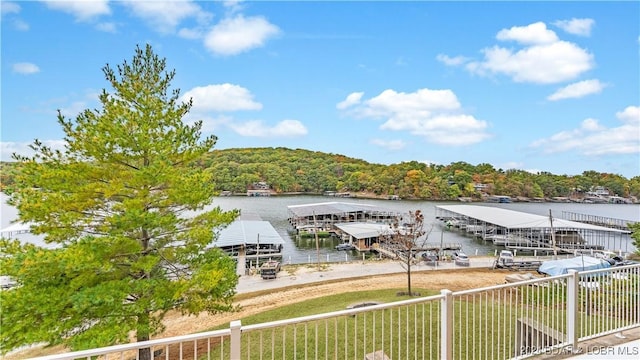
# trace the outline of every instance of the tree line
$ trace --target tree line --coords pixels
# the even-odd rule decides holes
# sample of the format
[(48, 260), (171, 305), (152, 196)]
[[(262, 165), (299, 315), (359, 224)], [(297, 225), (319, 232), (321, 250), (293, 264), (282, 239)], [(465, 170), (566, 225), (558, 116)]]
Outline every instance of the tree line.
[[(326, 191), (349, 192), (366, 192), (381, 196), (396, 195), (406, 199), (445, 200), (454, 200), (460, 197), (480, 198), (482, 192), (491, 195), (505, 195), (513, 197), (545, 198), (578, 196), (598, 186), (608, 189), (612, 195), (627, 197), (640, 197), (640, 175), (630, 179), (614, 174), (586, 171), (579, 175), (557, 175), (546, 172), (534, 173), (513, 169), (503, 170), (486, 163), (474, 165), (461, 161), (447, 165), (427, 164), (416, 161), (387, 165), (371, 163), (343, 155), (311, 151), (302, 149), (274, 148), (237, 149), (215, 150), (207, 154), (201, 165), (211, 171), (216, 190), (243, 193), (254, 183), (266, 182), (275, 193), (322, 193)], [(480, 190), (474, 184), (484, 184)]]
[[(524, 170), (496, 168), (487, 162), (475, 165), (460, 161), (448, 165), (428, 164), (416, 161), (403, 162), (389, 165), (377, 164), (343, 155), (298, 149), (264, 147), (260, 148), (239, 148), (210, 151), (196, 164), (211, 174), (212, 180), (211, 185), (215, 190), (243, 194), (257, 182), (266, 182), (274, 193), (301, 193), (320, 194), (328, 191), (345, 192), (366, 192), (382, 197), (395, 195), (405, 199), (440, 200), (455, 200), (461, 197), (480, 199), (482, 194), (532, 198), (578, 197), (599, 186), (609, 190), (610, 194), (628, 198), (640, 198), (640, 175), (629, 179), (619, 175), (588, 170), (579, 175), (558, 175), (547, 172), (533, 173)], [(14, 176), (20, 165), (16, 163), (6, 162), (2, 165), (1, 184), (5, 186), (12, 184)], [(482, 184), (479, 189), (475, 184)]]

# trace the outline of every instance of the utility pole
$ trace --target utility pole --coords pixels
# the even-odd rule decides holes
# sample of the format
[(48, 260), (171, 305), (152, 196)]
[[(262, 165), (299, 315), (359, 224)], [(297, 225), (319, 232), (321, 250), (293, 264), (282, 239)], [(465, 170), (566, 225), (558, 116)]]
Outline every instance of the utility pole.
[(314, 230), (316, 246), (317, 258), (317, 267), (319, 272), (321, 268), (320, 263), (320, 254), (319, 245), (318, 230), (316, 220), (315, 210), (313, 213)]
[(256, 256), (256, 266), (258, 273), (260, 269), (259, 255), (260, 247), (259, 236), (259, 232), (257, 235), (257, 239)]
[(441, 231), (440, 242), (439, 257), (440, 261), (443, 257), (443, 239), (444, 229), (442, 229)]
[(550, 221), (551, 235), (553, 250), (554, 257), (553, 258), (555, 261), (557, 258), (556, 238), (553, 225), (553, 221), (552, 212), (550, 208), (549, 211), (549, 217)]

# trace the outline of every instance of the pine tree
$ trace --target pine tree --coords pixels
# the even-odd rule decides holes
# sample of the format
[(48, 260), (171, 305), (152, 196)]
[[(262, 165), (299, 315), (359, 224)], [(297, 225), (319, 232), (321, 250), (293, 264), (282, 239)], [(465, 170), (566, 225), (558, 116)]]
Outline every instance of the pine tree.
[[(230, 311), (237, 281), (234, 261), (213, 246), (215, 228), (225, 227), (238, 215), (237, 211), (223, 211), (218, 207), (210, 207), (215, 194), (211, 173), (195, 165), (216, 145), (216, 136), (201, 137), (201, 121), (189, 126), (182, 121), (192, 104), (179, 101), (180, 90), (169, 90), (175, 71), (166, 72), (166, 60), (158, 57), (148, 44), (144, 49), (137, 46), (131, 64), (126, 61), (115, 70), (107, 64), (102, 70), (113, 90), (111, 94), (104, 89), (99, 97), (103, 109), (85, 110), (74, 119), (67, 119), (59, 111), (57, 119), (65, 134), (65, 150), (52, 150), (36, 140), (32, 145), (35, 155), (29, 158), (14, 154), (14, 158), (20, 163), (20, 172), (9, 189), (10, 203), (18, 209), (20, 221), (33, 223), (32, 233), (42, 234), (51, 247), (44, 248), (2, 239), (0, 263), (3, 273), (12, 277), (19, 284), (15, 289), (1, 292), (2, 320), (0, 335), (2, 353), (32, 343), (65, 344), (75, 350), (128, 342), (132, 332), (138, 341), (148, 340), (163, 329), (162, 320), (167, 311), (176, 310), (188, 314)], [(142, 349), (139, 359), (150, 359), (150, 349)]]

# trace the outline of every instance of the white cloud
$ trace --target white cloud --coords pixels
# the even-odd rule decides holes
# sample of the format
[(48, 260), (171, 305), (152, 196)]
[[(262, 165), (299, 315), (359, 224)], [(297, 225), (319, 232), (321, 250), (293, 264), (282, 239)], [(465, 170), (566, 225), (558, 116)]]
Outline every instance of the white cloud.
[(197, 39), (202, 38), (203, 34), (201, 29), (197, 28), (182, 28), (178, 31), (177, 35), (181, 37), (187, 39)]
[(509, 76), (516, 82), (525, 82), (545, 84), (557, 83), (572, 80), (593, 67), (593, 56), (573, 43), (562, 41), (549, 44), (535, 45), (514, 52), (510, 49), (496, 46), (483, 50), (486, 59), (482, 62), (474, 62), (469, 64), (467, 69), (480, 75), (497, 74), (503, 74)]
[(227, 125), (242, 136), (255, 137), (293, 137), (306, 135), (308, 131), (304, 125), (299, 120), (285, 120), (281, 121), (272, 127), (265, 125), (263, 121), (259, 120), (236, 124), (238, 123), (233, 123)]
[(402, 140), (389, 140), (377, 139), (373, 139), (369, 142), (372, 144), (392, 151), (396, 151), (401, 150), (405, 148), (407, 144)]
[(483, 49), (484, 59), (477, 61), (469, 61), (461, 56), (453, 57), (441, 54), (436, 59), (450, 66), (464, 66), (470, 72), (481, 76), (504, 75), (509, 77), (516, 82), (547, 84), (559, 83), (573, 80), (594, 66), (593, 55), (586, 50), (573, 43), (558, 39), (557, 35), (542, 22), (538, 22), (527, 26), (502, 29), (497, 33), (496, 38), (501, 41), (515, 41), (522, 47), (504, 47), (497, 45)]
[(622, 121), (629, 124), (633, 125), (635, 124), (636, 126), (640, 125), (640, 107), (636, 106), (629, 106), (622, 111), (616, 113), (616, 117)]
[(142, 1), (133, 0), (122, 3), (127, 6), (132, 10), (134, 15), (144, 20), (157, 31), (161, 33), (169, 33), (173, 32), (180, 22), (188, 18), (192, 17), (208, 19), (210, 14), (202, 10), (200, 6), (190, 0), (170, 1)]
[(442, 54), (438, 54), (436, 58), (439, 61), (449, 66), (457, 66), (461, 65), (465, 63), (470, 59), (467, 58), (462, 56), (450, 57), (446, 55)]
[(605, 85), (595, 78), (590, 80), (586, 80), (571, 84), (559, 89), (551, 95), (546, 98), (549, 100), (554, 101), (571, 98), (580, 98), (592, 94), (600, 93), (604, 89)]
[(38, 73), (40, 70), (38, 66), (32, 63), (24, 62), (20, 63), (17, 63), (13, 64), (12, 68), (13, 72), (21, 74), (31, 74)]
[(99, 102), (99, 92), (92, 89), (86, 89), (83, 93), (79, 94), (75, 93), (58, 99), (53, 99), (49, 101), (47, 105), (42, 105), (47, 109), (47, 113), (53, 113), (55, 109), (59, 109), (62, 114), (63, 115), (68, 118), (74, 118), (86, 109), (94, 109)]
[(386, 90), (377, 96), (362, 102), (360, 93), (354, 93), (338, 105), (351, 104), (351, 107), (342, 106), (346, 114), (358, 118), (381, 119), (385, 122), (379, 128), (383, 130), (406, 131), (413, 135), (420, 136), (433, 143), (447, 145), (466, 145), (480, 142), (490, 137), (486, 131), (488, 124), (469, 115), (463, 113), (460, 103), (454, 93), (450, 90), (420, 89), (412, 93), (400, 93), (393, 90)]
[(220, 55), (235, 55), (264, 45), (267, 40), (279, 34), (281, 29), (270, 23), (263, 17), (246, 17), (239, 15), (235, 17), (224, 19), (212, 28), (210, 32), (205, 37), (204, 43), (206, 48), (215, 54)]
[[(21, 9), (20, 5), (14, 2), (5, 1), (1, 1), (0, 4), (1, 15), (3, 18), (7, 15), (18, 14), (20, 13)], [(5, 19), (2, 21), (9, 21), (13, 26), (13, 28), (19, 31), (29, 31), (29, 24), (16, 16), (10, 16), (10, 19)]]
[(512, 162), (508, 162), (504, 163), (501, 167), (500, 165), (499, 168), (506, 169), (520, 169), (522, 168), (524, 164), (522, 162), (510, 161)]
[(244, 6), (243, 4), (243, 0), (225, 0), (221, 3), (223, 3), (223, 5), (227, 10), (229, 14), (233, 14), (238, 12), (242, 10)]
[(100, 31), (112, 33), (117, 33), (116, 24), (112, 22), (102, 22), (97, 24), (96, 25), (96, 29)]
[(30, 27), (28, 23), (22, 20), (18, 19), (17, 19), (13, 21), (13, 25), (16, 30), (23, 31), (27, 31), (31, 28)]
[(74, 118), (82, 112), (88, 108), (88, 103), (84, 101), (75, 101), (65, 106), (59, 108), (61, 114), (68, 118)]
[[(0, 142), (0, 161), (13, 161), (12, 154), (16, 153), (18, 155), (30, 157), (34, 155), (34, 151), (28, 146), (32, 144), (32, 142)], [(63, 151), (66, 143), (64, 140), (42, 140), (43, 145), (49, 147), (53, 150), (59, 150)]]
[(15, 14), (20, 13), (21, 9), (20, 5), (14, 2), (5, 1), (1, 1), (3, 2), (0, 2), (0, 10), (2, 15), (9, 14)]
[(226, 83), (219, 85), (209, 85), (200, 87), (196, 87), (184, 93), (180, 100), (185, 102), (192, 98), (193, 102), (192, 112), (198, 113), (214, 111), (215, 112), (225, 112), (247, 110), (258, 110), (262, 109), (262, 104), (254, 101), (253, 96), (249, 90), (240, 86)]
[(345, 100), (337, 104), (336, 107), (337, 109), (342, 110), (360, 103), (361, 98), (365, 94), (362, 92), (355, 92), (350, 94), (349, 94)]
[(197, 121), (202, 121), (202, 126), (201, 131), (206, 134), (212, 133), (217, 130), (221, 127), (225, 126), (233, 121), (233, 119), (231, 116), (224, 114), (217, 114), (213, 116), (206, 114), (188, 113), (182, 120), (189, 125), (193, 125)]
[(585, 131), (598, 131), (605, 130), (605, 128), (598, 123), (600, 122), (596, 119), (590, 118), (586, 118), (588, 119), (583, 120), (581, 124), (580, 129), (584, 130)]
[(438, 161), (426, 160), (421, 160), (420, 162), (425, 164), (429, 166), (436, 165), (444, 165), (444, 164)]
[(551, 154), (563, 152), (574, 151), (586, 156), (599, 156), (623, 154), (640, 154), (640, 107), (636, 106), (630, 106), (620, 112), (616, 113), (616, 117), (623, 123), (619, 126), (610, 128), (601, 125), (597, 120), (589, 118), (584, 120), (578, 128), (557, 133), (547, 138), (537, 140), (531, 144), (531, 148), (539, 148), (545, 153)]
[(108, 0), (74, 1), (44, 0), (45, 4), (51, 9), (62, 11), (72, 15), (79, 21), (86, 21), (102, 15), (107, 15), (111, 13), (108, 3)]
[(506, 41), (512, 40), (520, 43), (529, 45), (554, 43), (559, 40), (553, 31), (547, 29), (545, 24), (541, 22), (537, 22), (523, 27), (516, 26), (509, 29), (501, 29), (496, 36), (497, 40)]
[(570, 20), (560, 20), (553, 23), (556, 26), (568, 33), (581, 36), (587, 36), (587, 37), (591, 35), (591, 30), (595, 23), (594, 19), (585, 18), (587, 19), (578, 19), (574, 18)]

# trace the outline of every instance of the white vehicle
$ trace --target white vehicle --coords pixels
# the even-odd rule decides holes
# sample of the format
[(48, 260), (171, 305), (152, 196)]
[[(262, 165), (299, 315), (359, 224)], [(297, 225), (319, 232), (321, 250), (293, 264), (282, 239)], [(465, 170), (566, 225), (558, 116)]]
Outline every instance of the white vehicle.
[(508, 250), (502, 250), (499, 255), (498, 262), (499, 264), (504, 265), (513, 264), (514, 261), (514, 257), (512, 252)]
[(469, 266), (470, 264), (469, 257), (464, 253), (460, 251), (457, 251), (453, 253), (453, 258), (455, 265), (464, 266)]

